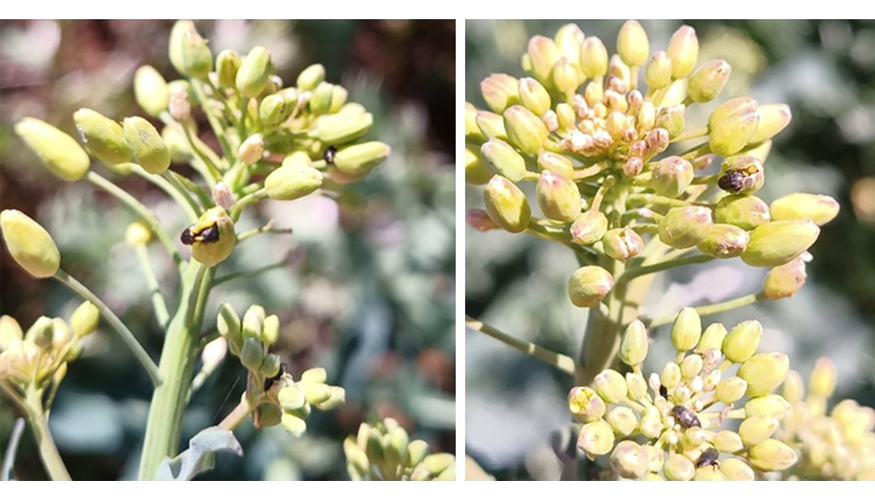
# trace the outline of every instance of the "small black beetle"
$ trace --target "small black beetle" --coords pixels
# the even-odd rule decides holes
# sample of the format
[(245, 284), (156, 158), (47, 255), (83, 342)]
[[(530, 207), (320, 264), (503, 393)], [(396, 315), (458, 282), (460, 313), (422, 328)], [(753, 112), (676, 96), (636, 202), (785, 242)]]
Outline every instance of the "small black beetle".
[(672, 408), (671, 413), (684, 428), (701, 427), (701, 423), (696, 414), (690, 409), (682, 405), (676, 405)]

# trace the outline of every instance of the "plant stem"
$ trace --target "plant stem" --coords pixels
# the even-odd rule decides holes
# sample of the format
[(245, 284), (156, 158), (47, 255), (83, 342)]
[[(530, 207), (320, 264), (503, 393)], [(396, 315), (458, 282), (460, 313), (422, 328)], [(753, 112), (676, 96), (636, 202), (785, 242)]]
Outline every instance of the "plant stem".
[(707, 126), (696, 129), (687, 130), (671, 141), (673, 142), (680, 142), (706, 136), (710, 132)]
[(40, 457), (51, 479), (57, 481), (70, 481), (71, 478), (66, 468), (50, 433), (47, 420), (42, 408), (41, 392), (33, 388), (29, 388), (27, 395), (28, 418), (31, 424), (34, 436), (39, 448)]
[(150, 174), (137, 165), (131, 168), (134, 173), (158, 187), (174, 200), (186, 214), (190, 221), (195, 221), (198, 217), (195, 209), (193, 209), (183, 195), (166, 180), (162, 176)]
[(571, 357), (548, 350), (533, 343), (517, 339), (481, 321), (466, 315), (466, 326), (471, 329), (483, 333), (512, 347), (528, 355), (545, 362), (567, 374), (574, 375), (576, 371), (576, 367), (574, 361)]
[(287, 263), (287, 259), (284, 259), (276, 263), (249, 270), (241, 271), (232, 273), (216, 278), (213, 283), (214, 287), (230, 281), (243, 278), (256, 276), (262, 274), (271, 270), (285, 267)]
[(88, 181), (106, 191), (118, 199), (132, 209), (149, 225), (152, 232), (156, 234), (165, 247), (177, 266), (183, 261), (173, 241), (161, 227), (156, 217), (153, 212), (131, 195), (108, 180), (91, 170), (85, 175)]
[(241, 402), (219, 423), (218, 427), (231, 431), (236, 430), (250, 415), (258, 406), (250, 403), (248, 395), (245, 395), (245, 397), (241, 398)]
[[(194, 78), (191, 83), (194, 91), (199, 100), (203, 104), (203, 108), (215, 136), (220, 142), (224, 154), (226, 158), (232, 157), (232, 150), (225, 136), (225, 130), (217, 118), (207, 107), (209, 100), (203, 89), (204, 82), (208, 84), (217, 96), (217, 100), (221, 93), (212, 83), (209, 79), (205, 79), (203, 82)], [(228, 106), (226, 102), (222, 104), (227, 108)]]
[(157, 321), (163, 330), (167, 328), (169, 321), (169, 313), (165, 302), (160, 290), (160, 286), (155, 275), (149, 259), (147, 248), (145, 244), (138, 244), (135, 248), (145, 278), (150, 291), (151, 298)]
[(0, 472), (0, 481), (10, 480), (18, 447), (25, 425), (25, 420), (21, 418), (16, 419), (16, 420), (9, 438), (6, 452), (4, 458), (2, 472)]
[(257, 202), (267, 197), (266, 189), (262, 188), (237, 200), (231, 208), (230, 213), (231, 219), (236, 222), (245, 207), (249, 205)]
[(658, 272), (681, 266), (709, 262), (715, 258), (707, 255), (700, 254), (687, 257), (664, 261), (654, 264), (630, 269), (624, 272), (617, 280), (617, 285), (628, 282), (640, 276)]
[(134, 335), (114, 313), (111, 309), (84, 285), (59, 268), (53, 278), (62, 283), (91, 303), (99, 310), (101, 316), (105, 318), (118, 333), (131, 350), (137, 359), (146, 370), (155, 387), (162, 386), (162, 379), (158, 368), (138, 341)]
[(192, 222), (198, 219), (201, 209), (197, 202), (192, 198), (191, 194), (179, 181), (172, 171), (168, 170), (161, 174), (161, 177), (166, 180), (171, 189), (179, 195), (173, 198), (178, 202), (189, 217)]
[[(705, 316), (723, 312), (748, 305), (767, 298), (762, 291), (759, 293), (751, 294), (725, 301), (704, 306), (693, 308), (698, 312), (699, 316)], [(651, 328), (661, 326), (673, 322), (678, 313), (673, 311), (672, 313), (658, 316), (645, 323)]]

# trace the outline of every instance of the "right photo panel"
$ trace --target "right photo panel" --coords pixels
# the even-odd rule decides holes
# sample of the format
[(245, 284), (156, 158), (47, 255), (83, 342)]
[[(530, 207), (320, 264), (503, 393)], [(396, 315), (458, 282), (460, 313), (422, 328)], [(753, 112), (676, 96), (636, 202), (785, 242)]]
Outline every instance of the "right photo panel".
[(875, 21), (479, 20), (466, 22), (465, 122), (466, 234), (466, 476), (474, 480), (875, 480), (875, 171)]

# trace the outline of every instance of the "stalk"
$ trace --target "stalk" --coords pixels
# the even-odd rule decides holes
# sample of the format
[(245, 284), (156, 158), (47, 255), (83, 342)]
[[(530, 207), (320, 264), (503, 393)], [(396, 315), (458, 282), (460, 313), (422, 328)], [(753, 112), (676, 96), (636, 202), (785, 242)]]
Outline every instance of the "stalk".
[(71, 478), (66, 468), (50, 433), (46, 416), (42, 409), (41, 393), (32, 388), (28, 390), (27, 399), (27, 415), (32, 427), (34, 437), (38, 444), (40, 457), (52, 481), (70, 481)]

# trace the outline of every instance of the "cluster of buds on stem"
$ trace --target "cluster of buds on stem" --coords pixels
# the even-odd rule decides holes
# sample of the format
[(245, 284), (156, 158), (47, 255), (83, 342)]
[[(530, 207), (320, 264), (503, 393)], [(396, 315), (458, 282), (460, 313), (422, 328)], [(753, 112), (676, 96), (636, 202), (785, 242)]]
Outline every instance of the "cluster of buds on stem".
[(423, 440), (410, 440), (408, 433), (397, 421), (391, 418), (387, 418), (373, 425), (362, 423), (356, 436), (348, 436), (342, 445), (346, 456), (348, 472), (352, 480), (405, 481), (455, 480), (455, 457), (448, 453), (429, 453), (429, 445)]
[[(748, 96), (731, 99), (716, 108), (701, 128), (688, 127), (686, 107), (717, 99), (732, 73), (729, 64), (721, 60), (698, 62), (698, 41), (694, 29), (684, 25), (673, 34), (665, 50), (650, 54), (650, 40), (639, 22), (628, 21), (618, 34), (617, 53), (611, 57), (599, 37), (587, 37), (574, 23), (561, 27), (554, 38), (533, 36), (521, 62), (527, 78), (495, 73), (480, 84), (487, 111), (467, 103), (465, 173), (467, 182), (484, 186), (485, 210), (471, 209), (466, 220), (479, 231), (501, 229), (513, 233), (526, 233), (563, 244), (575, 251), (583, 266), (571, 275), (568, 285), (570, 300), (578, 307), (595, 307), (611, 292), (618, 277), (607, 270), (656, 262), (669, 248), (698, 251), (713, 258), (740, 258), (749, 266), (774, 268), (765, 282), (765, 296), (774, 299), (791, 296), (805, 281), (805, 252), (818, 238), (821, 226), (836, 216), (840, 206), (829, 196), (795, 193), (768, 204), (754, 195), (765, 184), (765, 163), (773, 138), (789, 124), (792, 114), (785, 104), (760, 105)], [(535, 182), (535, 198), (543, 218), (537, 218), (521, 185)], [(712, 164), (720, 166), (719, 173), (703, 175)], [(678, 146), (699, 139), (689, 147)]]
[(269, 352), (271, 346), (277, 342), (280, 332), (279, 318), (275, 315), (266, 316), (263, 307), (256, 305), (251, 306), (241, 319), (231, 305), (226, 303), (219, 308), (217, 327), (220, 335), (226, 340), (231, 354), (239, 358), (242, 365), (248, 370), (247, 387), (242, 399), (255, 411), (255, 424), (257, 428), (281, 425), (296, 438), (306, 432), (306, 421), (314, 407), (323, 411), (331, 410), (346, 401), (343, 387), (327, 385), (327, 374), (325, 368), (312, 368), (305, 371), (296, 382), (277, 354)]

